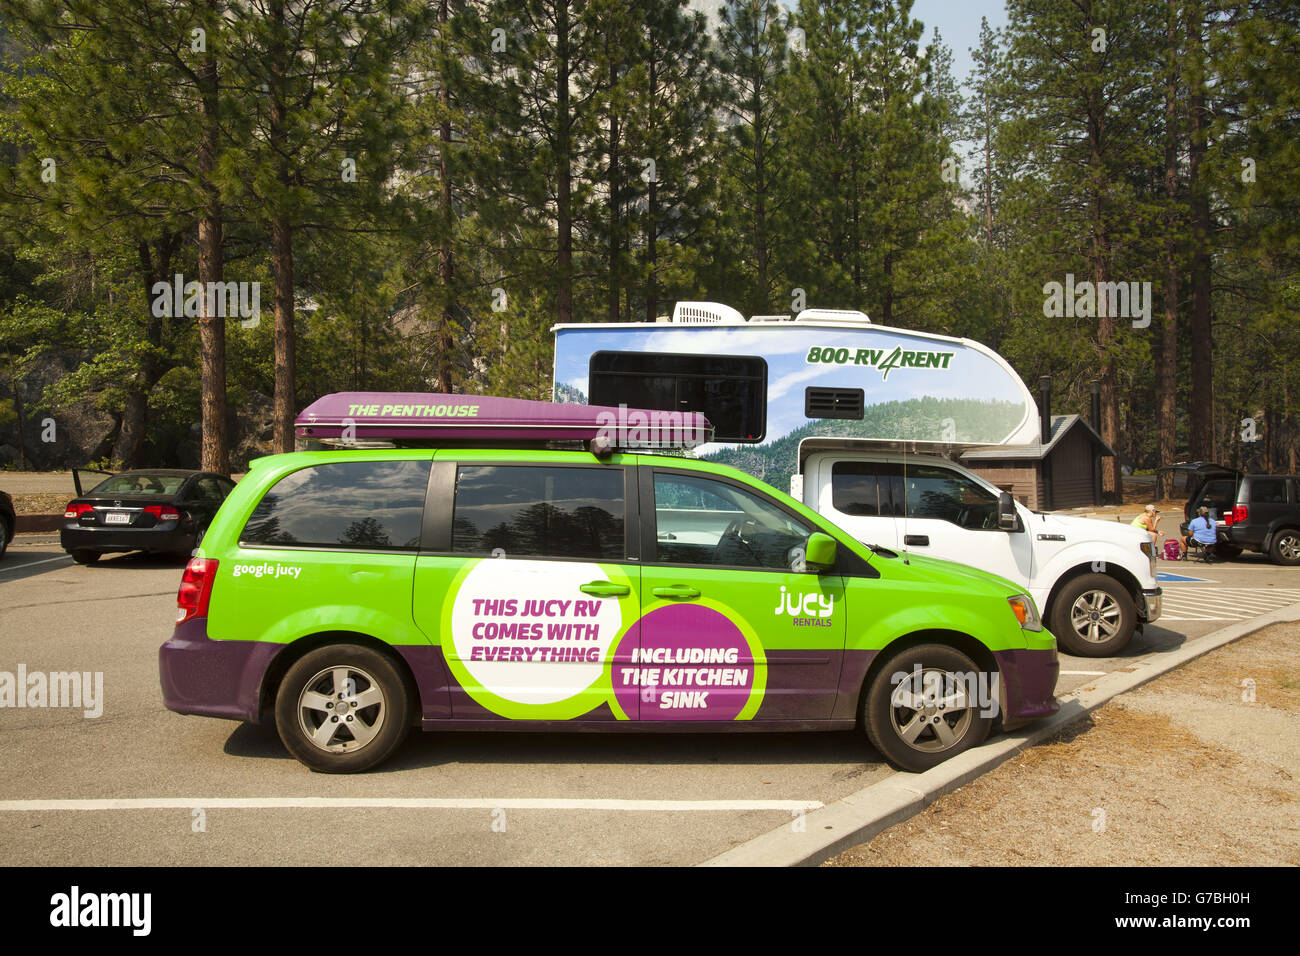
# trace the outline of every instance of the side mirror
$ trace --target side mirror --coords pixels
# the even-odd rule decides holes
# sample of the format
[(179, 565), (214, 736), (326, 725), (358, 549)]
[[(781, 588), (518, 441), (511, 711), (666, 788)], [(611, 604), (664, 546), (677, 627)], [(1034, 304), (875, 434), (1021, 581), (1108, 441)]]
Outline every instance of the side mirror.
[(1013, 498), (1010, 493), (1004, 492), (999, 495), (998, 504), (998, 526), (1000, 530), (1015, 532), (1018, 525), (1018, 517)]
[(835, 566), (837, 553), (837, 543), (832, 537), (820, 532), (815, 532), (809, 536), (805, 548), (805, 559), (808, 570), (815, 573), (819, 573), (831, 570)]

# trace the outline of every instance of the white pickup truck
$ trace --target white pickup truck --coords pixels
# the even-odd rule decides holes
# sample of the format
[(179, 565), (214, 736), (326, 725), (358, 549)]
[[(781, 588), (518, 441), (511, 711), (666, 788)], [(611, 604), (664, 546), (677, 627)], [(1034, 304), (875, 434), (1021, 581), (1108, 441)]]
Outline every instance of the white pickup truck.
[(1127, 524), (1033, 512), (970, 471), (940, 456), (853, 449), (818, 450), (816, 439), (800, 445), (801, 470), (791, 480), (791, 494), (871, 546), (898, 552), (912, 552), (967, 564), (1002, 576), (1028, 589), (1064, 651), (1079, 656), (1110, 656), (1122, 650), (1140, 624), (1156, 620), (1161, 611), (1161, 592), (1155, 581), (1155, 552), (1148, 534)]

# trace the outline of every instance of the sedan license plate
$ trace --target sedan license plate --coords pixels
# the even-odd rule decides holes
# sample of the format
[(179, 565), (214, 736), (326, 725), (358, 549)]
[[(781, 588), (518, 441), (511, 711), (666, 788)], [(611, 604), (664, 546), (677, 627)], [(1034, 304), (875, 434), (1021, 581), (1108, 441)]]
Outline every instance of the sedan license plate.
[(131, 520), (131, 515), (126, 512), (108, 512), (105, 517), (105, 524), (129, 524)]

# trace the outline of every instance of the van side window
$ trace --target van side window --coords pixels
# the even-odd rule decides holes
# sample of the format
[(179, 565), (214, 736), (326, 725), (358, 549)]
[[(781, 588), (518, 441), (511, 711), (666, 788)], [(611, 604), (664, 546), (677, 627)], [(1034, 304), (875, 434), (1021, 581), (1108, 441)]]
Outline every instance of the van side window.
[(797, 556), (793, 552), (802, 546), (814, 529), (795, 519), (776, 505), (734, 485), (701, 477), (655, 473), (654, 480), (657, 561), (661, 564), (692, 564), (791, 570)]
[(268, 490), (251, 515), (240, 537), (241, 545), (269, 545), (340, 548), (362, 550), (417, 550), (430, 468), (430, 461), (331, 462), (304, 468), (283, 477)]
[(487, 556), (499, 548), (509, 557), (573, 558), (624, 561), (625, 539), (624, 469), (618, 468), (554, 467), (515, 465), (462, 465), (458, 468), (452, 524), (452, 549), (453, 553)]

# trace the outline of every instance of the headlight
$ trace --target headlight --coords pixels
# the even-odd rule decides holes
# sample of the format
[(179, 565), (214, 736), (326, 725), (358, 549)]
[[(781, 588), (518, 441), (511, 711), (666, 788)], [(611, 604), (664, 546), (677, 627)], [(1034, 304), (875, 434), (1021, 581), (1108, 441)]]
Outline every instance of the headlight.
[(1037, 611), (1033, 601), (1028, 595), (1021, 594), (1009, 597), (1007, 600), (1022, 629), (1036, 631), (1042, 630), (1042, 625)]
[(1157, 551), (1156, 543), (1147, 539), (1139, 544), (1140, 550), (1147, 556), (1153, 577), (1156, 573)]

